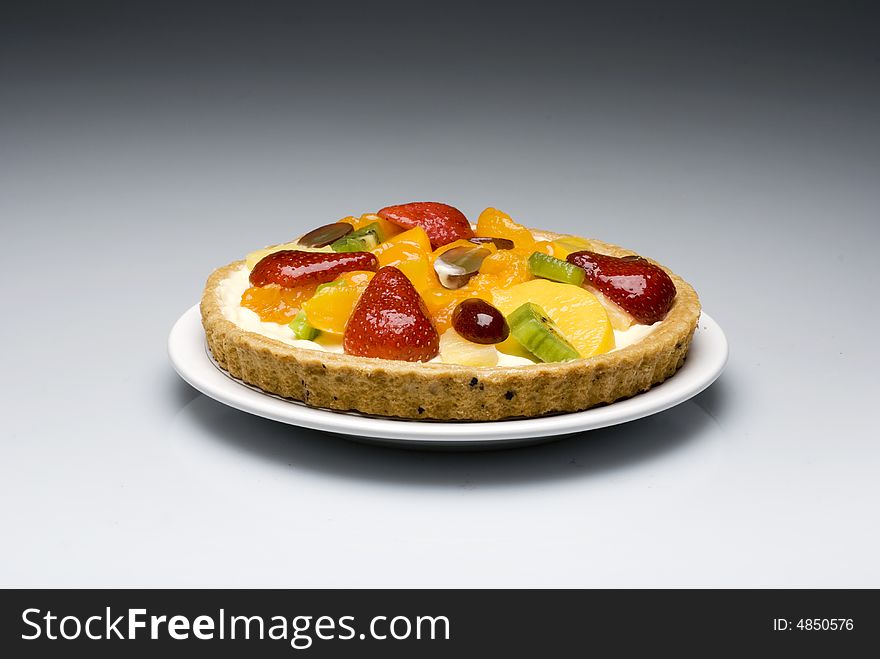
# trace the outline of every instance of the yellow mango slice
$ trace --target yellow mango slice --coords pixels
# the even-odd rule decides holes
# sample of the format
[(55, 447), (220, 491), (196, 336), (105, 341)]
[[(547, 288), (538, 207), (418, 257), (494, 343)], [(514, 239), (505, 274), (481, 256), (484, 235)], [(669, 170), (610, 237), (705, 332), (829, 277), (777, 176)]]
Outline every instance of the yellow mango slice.
[(347, 322), (358, 300), (372, 278), (374, 273), (366, 271), (354, 271), (343, 275), (329, 285), (321, 288), (309, 299), (302, 304), (302, 308), (310, 325), (321, 331), (339, 335), (343, 334)]
[[(493, 304), (506, 316), (523, 304), (531, 302), (540, 306), (556, 324), (563, 335), (584, 358), (607, 352), (615, 347), (614, 333), (607, 312), (595, 295), (580, 287), (541, 279), (534, 279), (508, 288), (492, 291)], [(521, 356), (524, 350), (511, 336), (504, 342), (496, 346), (500, 351)]]

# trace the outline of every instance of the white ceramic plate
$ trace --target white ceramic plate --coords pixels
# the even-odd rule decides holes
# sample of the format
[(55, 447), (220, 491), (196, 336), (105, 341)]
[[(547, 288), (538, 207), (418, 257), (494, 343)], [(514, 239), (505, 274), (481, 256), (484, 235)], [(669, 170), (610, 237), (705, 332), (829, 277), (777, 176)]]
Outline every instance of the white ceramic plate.
[(347, 436), (357, 440), (425, 447), (485, 448), (534, 443), (570, 434), (623, 423), (657, 413), (688, 400), (708, 387), (722, 372), (728, 357), (728, 343), (720, 326), (706, 313), (702, 314), (685, 364), (674, 377), (642, 394), (608, 405), (580, 412), (535, 418), (485, 422), (440, 422), (394, 419), (308, 407), (302, 403), (269, 394), (233, 378), (215, 364), (208, 352), (198, 306), (194, 305), (176, 322), (169, 337), (169, 352), (173, 365), (182, 378), (204, 394), (234, 408), (263, 417), (294, 425)]

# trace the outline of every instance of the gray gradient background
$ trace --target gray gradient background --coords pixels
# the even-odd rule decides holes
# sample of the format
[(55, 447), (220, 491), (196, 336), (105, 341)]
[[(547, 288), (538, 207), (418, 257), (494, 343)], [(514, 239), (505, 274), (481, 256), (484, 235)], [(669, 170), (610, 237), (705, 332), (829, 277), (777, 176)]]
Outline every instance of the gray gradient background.
[[(877, 254), (880, 157), (877, 21), (865, 2), (666, 5), (622, 2), (579, 8), (543, 3), (500, 7), (283, 4), (186, 5), (4, 3), (0, 16), (0, 213), (5, 262), (0, 480), (0, 585), (425, 586), (880, 586), (879, 453), (876, 423), (878, 356)], [(178, 380), (166, 358), (165, 339), (174, 319), (197, 300), (208, 272), (255, 247), (285, 240), (340, 216), (412, 199), (443, 199), (473, 215), (495, 204), (522, 221), (619, 242), (668, 264), (693, 283), (732, 343), (731, 361), (720, 381), (694, 400), (652, 418), (530, 449), (480, 454), (430, 454), (369, 447), (244, 415), (207, 399)]]

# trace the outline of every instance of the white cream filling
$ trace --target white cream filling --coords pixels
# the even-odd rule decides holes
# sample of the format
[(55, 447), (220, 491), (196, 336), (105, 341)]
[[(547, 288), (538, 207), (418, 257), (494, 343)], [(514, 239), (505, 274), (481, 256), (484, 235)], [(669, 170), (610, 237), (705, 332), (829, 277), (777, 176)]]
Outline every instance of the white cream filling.
[[(242, 266), (218, 284), (218, 291), (224, 316), (243, 330), (250, 331), (298, 348), (337, 353), (343, 353), (341, 337), (325, 333), (319, 336), (317, 341), (295, 339), (292, 331), (287, 325), (262, 321), (256, 313), (240, 305), (242, 294), (250, 287), (249, 278), (249, 271), (246, 266)], [(640, 341), (652, 332), (655, 326), (641, 325), (636, 324), (624, 331), (614, 330), (616, 351)], [(504, 367), (530, 365), (537, 363), (526, 358), (498, 352), (498, 366)], [(443, 363), (439, 355), (430, 362)]]

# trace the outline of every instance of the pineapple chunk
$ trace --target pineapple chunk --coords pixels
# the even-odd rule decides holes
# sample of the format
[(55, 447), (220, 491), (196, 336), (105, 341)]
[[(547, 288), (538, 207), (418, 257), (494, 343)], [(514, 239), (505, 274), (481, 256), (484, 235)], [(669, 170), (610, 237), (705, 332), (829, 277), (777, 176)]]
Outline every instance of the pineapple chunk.
[(498, 353), (494, 345), (484, 345), (471, 342), (460, 336), (453, 328), (449, 328), (440, 336), (440, 355), (443, 363), (452, 364), (459, 364), (469, 366), (496, 366), (498, 361)]
[(256, 264), (266, 256), (273, 253), (284, 250), (291, 250), (317, 252), (330, 252), (334, 251), (328, 246), (320, 248), (305, 247), (294, 241), (291, 242), (285, 243), (264, 248), (252, 251), (246, 257), (246, 265), (249, 270), (253, 270)]
[(580, 251), (593, 249), (591, 243), (585, 239), (578, 236), (567, 235), (553, 240), (549, 243), (552, 247), (552, 256), (560, 259), (565, 260), (568, 254)]

